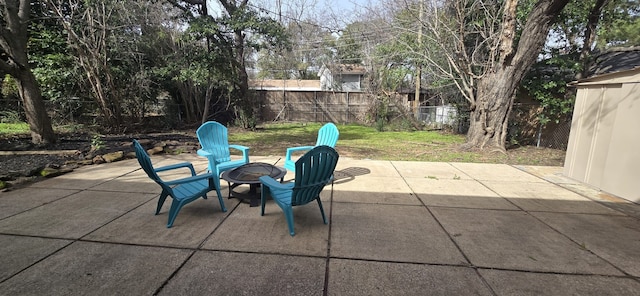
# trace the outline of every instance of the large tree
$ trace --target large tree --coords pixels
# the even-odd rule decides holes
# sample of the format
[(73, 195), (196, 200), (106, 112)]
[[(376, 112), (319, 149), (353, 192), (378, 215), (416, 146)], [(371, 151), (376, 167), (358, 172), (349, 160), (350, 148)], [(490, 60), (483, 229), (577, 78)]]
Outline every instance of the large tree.
[[(125, 119), (141, 119), (148, 110), (148, 106), (156, 101), (160, 92), (165, 90), (172, 91), (170, 79), (161, 80), (166, 76), (177, 77), (178, 73), (167, 74), (167, 61), (173, 65), (183, 61), (178, 57), (191, 55), (184, 53), (178, 48), (170, 48), (177, 43), (176, 31), (183, 31), (184, 25), (175, 23), (176, 10), (156, 1), (110, 0), (104, 1), (82, 0), (43, 0), (63, 29), (69, 51), (74, 54), (74, 61), (81, 76), (76, 79), (67, 79), (81, 86), (82, 91), (71, 96), (92, 99), (100, 113), (104, 129), (116, 129), (128, 123)], [(180, 69), (188, 68), (184, 63), (173, 67)], [(187, 109), (192, 105), (182, 104)], [(191, 101), (196, 96), (188, 96)], [(170, 112), (178, 108), (171, 108)]]
[(597, 47), (601, 49), (611, 46), (636, 46), (640, 45), (640, 20), (640, 0), (610, 0), (604, 10), (602, 18), (603, 25), (598, 28), (598, 36)]
[(569, 0), (526, 0), (519, 4), (517, 0), (493, 0), (489, 1), (471, 0), (454, 0), (452, 1), (424, 3), (424, 18), (415, 17), (416, 21), (422, 23), (424, 28), (423, 40), (426, 46), (436, 46), (425, 52), (423, 57), (426, 63), (442, 77), (448, 79), (454, 83), (468, 103), (470, 111), (470, 124), (464, 149), (496, 149), (504, 152), (509, 117), (516, 91), (530, 67), (534, 64), (546, 41), (551, 27), (557, 17)]
[(470, 94), (470, 126), (467, 136), (467, 147), (480, 148), (496, 148), (504, 152), (509, 117), (516, 91), (525, 75), (536, 60), (547, 39), (547, 35), (555, 19), (569, 0), (540, 0), (533, 6), (526, 19), (519, 37), (516, 28), (517, 14), (517, 0), (507, 0), (504, 5), (501, 26), (498, 36), (490, 54), (492, 58), (483, 76), (478, 81), (477, 94)]
[(633, 45), (632, 37), (637, 34), (622, 35), (618, 37), (610, 36), (606, 33), (614, 31), (621, 27), (621, 23), (632, 23), (634, 17), (640, 9), (637, 5), (637, 0), (587, 0), (570, 3), (563, 9), (551, 31), (549, 39), (542, 54), (544, 58), (533, 66), (521, 84), (528, 94), (537, 100), (543, 108), (537, 117), (542, 126), (549, 122), (559, 122), (569, 120), (575, 98), (575, 88), (566, 87), (570, 82), (590, 75), (590, 67), (593, 60), (592, 55), (605, 48), (625, 44)]
[(342, 64), (361, 64), (363, 61), (364, 38), (365, 32), (370, 32), (366, 26), (367, 24), (363, 22), (355, 22), (347, 25), (336, 42), (336, 53), (338, 62)]
[(235, 105), (236, 117), (245, 128), (253, 128), (256, 123), (256, 104), (254, 96), (249, 93), (247, 67), (248, 54), (254, 53), (252, 50), (259, 50), (265, 43), (273, 46), (280, 43), (285, 39), (284, 28), (276, 21), (269, 17), (261, 16), (252, 5), (249, 5), (248, 0), (218, 0), (224, 9), (224, 14), (221, 18), (217, 20), (231, 37), (232, 46), (232, 51), (235, 58), (232, 63), (235, 73), (237, 91), (235, 95), (238, 99)]
[(290, 44), (280, 44), (275, 48), (264, 48), (260, 53), (257, 63), (260, 71), (258, 75), (259, 78), (290, 79), (317, 79), (318, 69), (325, 63), (329, 63), (333, 57), (333, 53), (330, 48), (334, 43), (334, 38), (329, 31), (317, 24), (310, 21), (301, 21), (295, 20), (287, 24), (286, 32), (291, 39)]
[[(247, 66), (248, 56), (266, 44), (273, 46), (281, 41), (284, 36), (282, 26), (270, 17), (261, 15), (255, 6), (249, 4), (249, 0), (222, 0), (216, 1), (219, 5), (220, 11), (210, 12), (206, 0), (168, 1), (189, 15), (188, 19), (192, 36), (198, 35), (207, 46), (210, 59), (215, 60), (227, 70), (223, 77), (217, 76), (229, 82), (226, 92), (231, 92), (231, 100), (229, 105), (234, 113), (235, 119), (245, 128), (255, 127), (256, 121), (257, 105), (253, 95), (249, 92)], [(194, 6), (199, 8), (198, 12), (194, 13)]]
[(119, 89), (115, 85), (115, 79), (111, 65), (111, 57), (108, 47), (116, 45), (111, 43), (113, 39), (114, 29), (117, 25), (114, 19), (123, 12), (118, 10), (119, 3), (115, 1), (91, 2), (79, 2), (71, 0), (64, 1), (47, 1), (50, 6), (67, 32), (69, 46), (73, 49), (79, 64), (84, 72), (87, 83), (94, 99), (98, 105), (105, 120), (110, 126), (118, 126), (121, 122), (121, 110)]
[(17, 84), (20, 97), (22, 101), (27, 121), (30, 127), (32, 142), (36, 144), (48, 144), (56, 141), (56, 137), (53, 130), (50, 119), (47, 113), (39, 86), (29, 64), (27, 43), (29, 39), (28, 28), (30, 21), (31, 0), (2, 0), (0, 3), (1, 14), (0, 25), (0, 72), (7, 73), (13, 77)]

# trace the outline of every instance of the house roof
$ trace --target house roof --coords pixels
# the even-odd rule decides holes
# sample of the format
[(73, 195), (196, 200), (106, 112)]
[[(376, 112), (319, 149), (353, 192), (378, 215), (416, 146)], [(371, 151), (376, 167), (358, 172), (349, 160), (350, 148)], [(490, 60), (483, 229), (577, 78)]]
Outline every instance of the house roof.
[(640, 70), (640, 47), (629, 47), (627, 48), (614, 48), (601, 53), (595, 57), (590, 67), (586, 78), (581, 79), (568, 83), (569, 86), (592, 84), (603, 79), (612, 78), (618, 76), (619, 73), (624, 72)]
[(598, 76), (605, 74), (629, 70), (640, 67), (640, 47), (630, 47), (628, 48), (617, 48), (611, 49), (596, 56), (589, 70), (587, 77)]
[(597, 85), (614, 84), (635, 83), (639, 82), (640, 76), (640, 66), (631, 69), (614, 72), (606, 73), (601, 75), (597, 75), (575, 81), (568, 84), (570, 86), (580, 86)]

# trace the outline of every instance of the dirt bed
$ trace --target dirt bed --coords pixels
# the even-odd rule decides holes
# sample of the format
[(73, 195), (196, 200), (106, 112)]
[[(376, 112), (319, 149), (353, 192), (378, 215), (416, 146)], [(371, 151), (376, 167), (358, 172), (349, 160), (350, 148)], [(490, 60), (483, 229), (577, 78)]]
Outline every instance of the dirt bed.
[(30, 138), (26, 136), (15, 136), (0, 138), (0, 180), (7, 182), (10, 187), (36, 181), (42, 178), (42, 172), (44, 168), (60, 169), (64, 171), (71, 170), (80, 166), (94, 163), (95, 157), (113, 152), (122, 151), (126, 154), (133, 151), (131, 139), (149, 140), (151, 143), (169, 141), (184, 143), (185, 147), (182, 151), (186, 153), (196, 152), (197, 146), (197, 137), (177, 132), (173, 133), (141, 134), (102, 136), (99, 141), (95, 141), (89, 134), (73, 134), (59, 135), (57, 143), (43, 147), (32, 144)]

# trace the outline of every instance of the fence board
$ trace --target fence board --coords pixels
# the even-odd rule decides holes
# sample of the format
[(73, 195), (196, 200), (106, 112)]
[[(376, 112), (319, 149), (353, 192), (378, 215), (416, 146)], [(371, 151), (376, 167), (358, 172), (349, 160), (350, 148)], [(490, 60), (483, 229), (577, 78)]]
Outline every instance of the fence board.
[(318, 91), (312, 92), (306, 91), (258, 91), (258, 97), (261, 102), (261, 116), (263, 121), (301, 121), (324, 122), (330, 121), (340, 123), (362, 123), (373, 99), (368, 94), (359, 92), (343, 93)]

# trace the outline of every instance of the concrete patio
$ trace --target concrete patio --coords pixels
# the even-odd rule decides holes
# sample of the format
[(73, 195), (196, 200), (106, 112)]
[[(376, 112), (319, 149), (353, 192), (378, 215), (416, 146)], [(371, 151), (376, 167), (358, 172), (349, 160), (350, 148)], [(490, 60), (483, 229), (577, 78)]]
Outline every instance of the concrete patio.
[[(464, 163), (435, 163), (341, 159), (338, 164), (335, 187), (326, 187), (322, 197), (329, 224), (323, 224), (316, 203), (294, 209), (296, 237), (289, 236), (284, 216), (274, 202), (268, 202), (265, 216), (260, 216), (260, 208), (226, 198), (227, 186), (222, 182), (227, 212), (222, 214), (214, 191), (207, 200), (194, 201), (182, 209), (172, 228), (166, 229), (168, 201), (159, 215), (153, 216), (160, 188), (148, 179), (135, 160), (79, 168), (71, 173), (36, 183), (29, 187), (0, 194), (0, 295), (402, 295), (638, 295), (640, 291), (640, 205), (606, 195), (560, 176), (561, 168)], [(156, 156), (152, 158), (156, 166), (190, 160), (202, 172), (207, 161), (192, 154)], [(252, 161), (275, 163), (279, 157), (252, 157)]]

